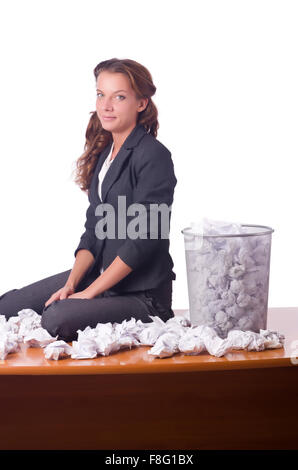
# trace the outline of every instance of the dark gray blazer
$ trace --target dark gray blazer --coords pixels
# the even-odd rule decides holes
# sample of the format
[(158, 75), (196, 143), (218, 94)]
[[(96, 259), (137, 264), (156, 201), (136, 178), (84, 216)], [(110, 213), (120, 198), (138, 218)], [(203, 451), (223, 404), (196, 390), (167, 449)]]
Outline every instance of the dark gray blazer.
[[(101, 265), (105, 270), (113, 261), (118, 256), (134, 270), (112, 287), (109, 291), (115, 293), (144, 290), (155, 288), (167, 280), (176, 280), (176, 275), (172, 269), (174, 265), (169, 252), (169, 237), (165, 238), (160, 236), (160, 216), (158, 220), (158, 234), (157, 239), (143, 238), (132, 239), (128, 237), (120, 239), (117, 235), (118, 223), (118, 195), (126, 196), (126, 208), (133, 203), (140, 203), (149, 209), (149, 205), (165, 203), (171, 208), (173, 202), (174, 190), (177, 182), (170, 151), (152, 135), (147, 133), (143, 125), (137, 124), (122, 145), (112, 164), (108, 170), (102, 183), (102, 201), (98, 193), (98, 174), (111, 148), (111, 142), (98, 154), (98, 162), (95, 168), (88, 194), (90, 204), (86, 212), (85, 232), (81, 236), (80, 242), (74, 253), (75, 257), (79, 249), (87, 249), (93, 254), (95, 261), (91, 271), (95, 279), (100, 273)], [(107, 203), (112, 205), (115, 211), (115, 238), (100, 239), (96, 236), (95, 227), (98, 221), (106, 216), (95, 215), (95, 208), (102, 203)], [(124, 218), (126, 226), (138, 214)], [(150, 226), (148, 221), (148, 231)]]

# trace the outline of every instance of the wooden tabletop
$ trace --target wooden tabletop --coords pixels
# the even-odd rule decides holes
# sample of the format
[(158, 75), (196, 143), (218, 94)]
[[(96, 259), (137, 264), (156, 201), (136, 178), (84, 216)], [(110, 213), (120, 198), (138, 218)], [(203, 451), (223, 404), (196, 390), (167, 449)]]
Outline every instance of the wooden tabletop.
[[(266, 350), (258, 352), (252, 351), (236, 350), (218, 358), (205, 352), (195, 356), (179, 353), (169, 358), (158, 358), (147, 354), (151, 346), (142, 346), (118, 351), (108, 356), (99, 356), (93, 359), (84, 359), (80, 360), (68, 358), (56, 361), (45, 359), (43, 348), (31, 348), (21, 343), (21, 350), (16, 353), (9, 354), (5, 360), (0, 360), (0, 375), (75, 375), (122, 374), (178, 372), (185, 372), (205, 370), (222, 370), (285, 367), (294, 367), (298, 354), (298, 307), (291, 307), (287, 308), (269, 308), (267, 328), (285, 335), (285, 341), (284, 348)], [(185, 315), (187, 310), (175, 310), (175, 315)]]

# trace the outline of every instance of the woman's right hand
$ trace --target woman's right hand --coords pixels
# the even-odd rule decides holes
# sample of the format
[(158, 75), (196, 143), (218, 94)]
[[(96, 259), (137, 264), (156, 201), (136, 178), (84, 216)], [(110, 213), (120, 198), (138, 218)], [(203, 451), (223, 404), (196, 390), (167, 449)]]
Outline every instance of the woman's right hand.
[(69, 285), (67, 283), (66, 285), (54, 293), (53, 293), (51, 297), (46, 301), (45, 306), (46, 307), (56, 300), (61, 300), (65, 299), (70, 295), (74, 294), (75, 293), (75, 289), (73, 285)]

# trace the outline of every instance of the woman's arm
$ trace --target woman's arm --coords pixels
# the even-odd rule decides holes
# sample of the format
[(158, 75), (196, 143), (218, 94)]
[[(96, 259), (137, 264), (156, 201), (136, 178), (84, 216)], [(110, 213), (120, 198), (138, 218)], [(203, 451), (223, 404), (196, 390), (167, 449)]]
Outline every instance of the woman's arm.
[(102, 293), (113, 286), (129, 274), (133, 270), (129, 266), (122, 261), (118, 255), (114, 260), (108, 267), (93, 283), (88, 286), (85, 290), (92, 298)]
[(67, 298), (84, 298), (91, 299), (97, 296), (113, 286), (129, 274), (132, 270), (129, 266), (122, 261), (118, 255), (114, 260), (104, 272), (91, 284), (83, 291), (71, 295)]
[(85, 230), (80, 239), (79, 244), (75, 250), (74, 254), (75, 258), (75, 262), (66, 284), (66, 285), (73, 286), (74, 290), (94, 262), (97, 254), (98, 243), (98, 239), (96, 238), (95, 231), (96, 219), (93, 207), (90, 203), (86, 212), (86, 220), (84, 226)]
[(78, 251), (82, 249), (89, 250), (92, 254), (95, 260), (96, 254), (96, 246), (98, 242), (95, 232), (95, 227), (97, 220), (95, 216), (95, 210), (90, 203), (86, 211), (86, 220), (84, 226), (85, 230), (80, 239), (80, 242), (76, 249), (74, 253), (74, 257), (76, 257)]
[(80, 249), (77, 254), (76, 259), (74, 265), (66, 282), (64, 286), (56, 292), (54, 292), (50, 298), (45, 302), (45, 306), (47, 306), (55, 300), (61, 300), (69, 297), (74, 292), (76, 287), (84, 275), (94, 262), (94, 258), (92, 254), (89, 250), (85, 249)]
[(171, 152), (164, 146), (153, 141), (152, 149), (148, 146), (144, 147), (143, 152), (136, 161), (135, 167), (137, 176), (137, 183), (134, 193), (134, 203), (141, 204), (142, 210), (138, 215), (140, 231), (137, 238), (133, 238), (127, 237), (116, 253), (123, 261), (134, 270), (136, 270), (151, 259), (163, 245), (168, 245), (169, 241), (169, 236), (171, 209), (174, 197), (174, 192), (177, 181), (171, 156)]
[(66, 285), (70, 285), (75, 289), (89, 268), (91, 267), (95, 260), (93, 254), (89, 250), (85, 249), (81, 249), (77, 252), (74, 265), (66, 283)]

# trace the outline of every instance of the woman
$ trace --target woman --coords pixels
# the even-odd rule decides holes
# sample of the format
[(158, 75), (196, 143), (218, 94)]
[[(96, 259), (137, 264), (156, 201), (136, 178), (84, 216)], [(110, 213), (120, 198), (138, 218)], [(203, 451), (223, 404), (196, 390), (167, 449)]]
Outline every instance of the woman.
[(151, 98), (156, 90), (150, 73), (144, 66), (132, 60), (121, 60), (114, 58), (100, 63), (94, 69), (97, 94), (96, 107), (87, 126), (85, 152), (77, 161), (75, 181), (83, 191), (88, 192), (89, 204), (86, 214), (85, 230), (74, 253), (75, 261), (72, 269), (54, 275), (19, 289), (8, 291), (0, 297), (0, 313), (5, 315), (7, 319), (25, 308), (30, 308), (42, 315), (41, 324), (50, 334), (66, 341), (77, 340), (77, 331), (89, 326), (93, 328), (99, 323), (114, 322), (120, 323), (133, 317), (144, 322), (151, 322), (149, 315), (158, 315), (165, 321), (173, 316), (172, 305), (172, 281), (176, 279), (176, 274), (172, 271), (173, 262), (169, 252), (169, 229), (174, 190), (177, 183), (170, 151), (156, 139), (158, 126), (157, 110)]

